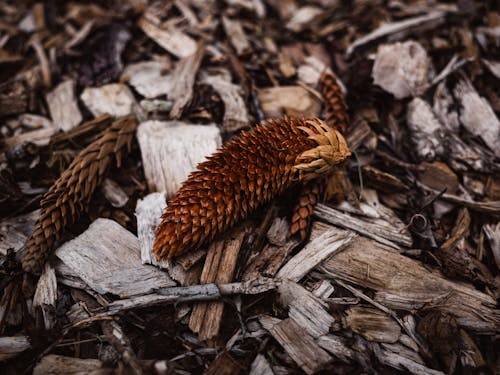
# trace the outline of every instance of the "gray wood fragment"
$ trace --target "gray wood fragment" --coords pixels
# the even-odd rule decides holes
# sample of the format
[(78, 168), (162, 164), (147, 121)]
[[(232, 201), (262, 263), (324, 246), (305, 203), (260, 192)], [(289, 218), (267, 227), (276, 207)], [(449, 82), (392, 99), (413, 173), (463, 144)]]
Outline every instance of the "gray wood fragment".
[(71, 80), (66, 80), (60, 84), (52, 91), (46, 95), (46, 99), (50, 112), (53, 124), (56, 129), (60, 129), (64, 131), (68, 131), (80, 124), (82, 120), (82, 116), (75, 97), (75, 81)]
[(33, 371), (33, 375), (57, 375), (80, 374), (89, 374), (102, 368), (103, 364), (100, 360), (94, 359), (83, 359), (58, 355), (50, 354), (43, 357), (40, 362), (38, 362)]
[(34, 226), (39, 214), (39, 209), (26, 214), (14, 217), (15, 218), (5, 219), (0, 222), (0, 231), (2, 234), (0, 237), (0, 254), (4, 256), (7, 255), (7, 251), (11, 249), (17, 252), (23, 247), (26, 241), (33, 231)]
[(320, 263), (337, 252), (342, 250), (356, 235), (355, 233), (335, 228), (331, 228), (322, 234), (306, 244), (304, 248), (284, 265), (278, 273), (276, 277), (292, 280), (297, 282), (301, 279)]
[(250, 371), (250, 375), (274, 375), (273, 371), (272, 371), (271, 367), (266, 359), (262, 354), (258, 354), (252, 363)]
[(106, 198), (110, 203), (114, 207), (123, 207), (128, 201), (129, 197), (120, 186), (118, 183), (113, 180), (106, 178), (103, 182), (101, 186), (101, 190)]
[(206, 156), (212, 154), (221, 144), (220, 130), (214, 125), (194, 125), (176, 121), (163, 122), (157, 121), (148, 121), (139, 125), (137, 135), (141, 151), (146, 179), (150, 191), (162, 191), (166, 193), (167, 199), (174, 195), (191, 172), (196, 168), (197, 164), (205, 160)]
[(160, 287), (175, 286), (175, 282), (169, 278), (167, 274), (153, 267), (142, 264), (140, 258), (140, 248), (138, 239), (131, 233), (112, 220), (104, 219), (96, 219), (87, 230), (75, 239), (64, 244), (56, 250), (56, 256), (76, 272), (90, 287), (99, 293), (111, 293), (123, 297), (149, 293)]
[(392, 94), (398, 99), (400, 99), (411, 96), (417, 96), (421, 94), (425, 91), (427, 84), (427, 75), (429, 60), (425, 49), (418, 43), (414, 41), (405, 41), (407, 42), (382, 45), (378, 47), (377, 53), (373, 67), (372, 76), (374, 80), (374, 84), (381, 86), (384, 90)]
[(224, 16), (222, 18), (222, 22), (225, 32), (236, 51), (239, 56), (250, 49), (250, 44), (245, 34), (242, 26), (240, 22), (236, 20), (232, 20)]
[(355, 355), (353, 350), (349, 348), (345, 341), (340, 337), (332, 334), (328, 334), (317, 338), (316, 343), (317, 341), (318, 345), (339, 359), (345, 362), (349, 362), (355, 359)]
[(119, 83), (113, 83), (97, 87), (87, 87), (80, 96), (85, 105), (95, 117), (107, 113), (114, 117), (120, 117), (128, 115), (132, 113), (137, 113), (137, 110), (141, 107), (136, 103), (134, 95), (126, 85)]
[(353, 216), (345, 214), (335, 209), (320, 203), (315, 209), (314, 215), (319, 218), (331, 224), (352, 230), (364, 235), (392, 248), (399, 249), (399, 245), (410, 247), (412, 246), (413, 240), (409, 232), (404, 225), (397, 225), (379, 220), (375, 221), (367, 218)]
[(37, 286), (33, 300), (33, 306), (41, 307), (43, 316), (45, 329), (51, 329), (55, 322), (55, 312), (57, 296), (57, 282), (54, 268), (50, 264), (50, 262), (46, 262), (44, 268), (42, 275), (38, 281)]
[(0, 338), (0, 362), (14, 357), (31, 347), (31, 345), (27, 336), (5, 336)]
[(330, 355), (319, 346), (309, 334), (292, 319), (279, 320), (279, 319), (263, 316), (259, 320), (263, 325), (280, 344), (301, 369), (308, 374), (313, 374), (323, 369), (331, 363), (333, 359)]

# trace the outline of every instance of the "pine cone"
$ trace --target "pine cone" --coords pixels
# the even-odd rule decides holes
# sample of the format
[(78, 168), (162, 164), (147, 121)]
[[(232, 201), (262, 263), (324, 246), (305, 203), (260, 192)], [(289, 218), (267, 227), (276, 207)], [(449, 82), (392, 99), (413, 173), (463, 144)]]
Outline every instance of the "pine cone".
[(78, 219), (81, 212), (86, 210), (89, 202), (96, 188), (102, 181), (113, 159), (116, 158), (116, 165), (120, 166), (123, 155), (130, 150), (132, 140), (137, 124), (136, 116), (129, 116), (113, 122), (109, 128), (102, 132), (100, 137), (80, 152), (70, 165), (55, 182), (41, 200), (41, 210), (33, 232), (27, 243), (25, 253), (22, 260), (22, 267), (25, 272), (37, 274), (41, 273), (44, 265), (55, 243), (60, 237), (66, 228), (74, 223)]
[(298, 201), (294, 208), (289, 232), (289, 236), (292, 236), (298, 233), (301, 240), (305, 240), (308, 235), (314, 209), (318, 201), (319, 203), (324, 192), (326, 183), (324, 179), (317, 179), (308, 183), (301, 189)]
[(325, 70), (322, 74), (319, 81), (319, 86), (325, 102), (325, 108), (324, 110), (326, 119), (325, 122), (333, 128), (344, 134), (347, 128), (349, 120), (347, 109), (348, 109), (344, 99), (344, 95), (335, 75), (330, 71)]
[(157, 229), (153, 250), (158, 259), (172, 257), (197, 248), (224, 232), (257, 208), (266, 203), (294, 184), (309, 181), (329, 173), (335, 165), (343, 162), (350, 154), (345, 141), (341, 134), (330, 128), (319, 119), (295, 119), (285, 118), (280, 120), (272, 120), (265, 124), (258, 125), (249, 132), (244, 132), (223, 146), (206, 161), (198, 165), (198, 169), (189, 176), (175, 196), (169, 201), (161, 223)]

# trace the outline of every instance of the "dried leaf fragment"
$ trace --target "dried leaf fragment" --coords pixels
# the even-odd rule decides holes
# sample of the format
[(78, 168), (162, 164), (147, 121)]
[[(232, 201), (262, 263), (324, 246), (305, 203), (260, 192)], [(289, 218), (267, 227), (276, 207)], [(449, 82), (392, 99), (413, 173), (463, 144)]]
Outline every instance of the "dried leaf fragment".
[(330, 172), (334, 166), (344, 162), (350, 153), (345, 140), (339, 132), (330, 128), (318, 118), (298, 119), (284, 118), (255, 126), (249, 133), (245, 131), (222, 147), (206, 161), (198, 165), (198, 169), (190, 175), (176, 195), (169, 202), (156, 233), (156, 238), (153, 250), (158, 259), (172, 257), (197, 248), (225, 231), (260, 206), (268, 202), (294, 184), (313, 180)]

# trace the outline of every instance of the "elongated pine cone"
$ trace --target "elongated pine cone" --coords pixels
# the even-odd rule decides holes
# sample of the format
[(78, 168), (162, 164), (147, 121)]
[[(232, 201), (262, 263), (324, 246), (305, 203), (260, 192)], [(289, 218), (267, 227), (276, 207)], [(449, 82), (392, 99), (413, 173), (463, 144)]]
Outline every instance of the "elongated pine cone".
[(324, 114), (325, 112), (326, 123), (333, 128), (344, 134), (347, 128), (349, 120), (347, 109), (348, 109), (344, 99), (344, 95), (335, 75), (330, 71), (325, 70), (320, 77), (319, 84), (321, 92), (324, 98), (325, 105)]
[(199, 247), (225, 231), (260, 206), (268, 202), (294, 184), (309, 181), (329, 173), (333, 167), (345, 161), (350, 152), (342, 135), (318, 119), (297, 119), (285, 118), (258, 125), (248, 132), (244, 132), (224, 145), (197, 168), (184, 183), (176, 195), (169, 201), (161, 223), (157, 229), (153, 250), (158, 259), (174, 257)]
[(320, 201), (325, 189), (326, 185), (325, 179), (321, 178), (309, 182), (303, 186), (299, 194), (297, 204), (294, 206), (289, 233), (289, 237), (298, 234), (303, 241), (307, 237), (311, 223), (312, 214), (316, 205)]
[(67, 227), (75, 223), (81, 212), (85, 211), (90, 200), (96, 188), (102, 181), (113, 160), (116, 159), (116, 165), (120, 167), (122, 158), (130, 149), (137, 123), (135, 116), (129, 116), (118, 120), (111, 124), (109, 128), (102, 132), (99, 138), (82, 150), (69, 166), (61, 175), (50, 188), (41, 201), (41, 210), (33, 232), (26, 245), (26, 249), (22, 261), (22, 267), (25, 272), (36, 274), (40, 273), (55, 243)]

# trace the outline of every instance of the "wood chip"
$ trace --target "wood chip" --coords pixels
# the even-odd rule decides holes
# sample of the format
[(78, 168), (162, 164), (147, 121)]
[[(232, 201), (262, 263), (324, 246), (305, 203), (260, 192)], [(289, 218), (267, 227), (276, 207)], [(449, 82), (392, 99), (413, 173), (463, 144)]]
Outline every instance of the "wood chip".
[[(231, 231), (220, 240), (215, 242), (210, 245), (200, 281), (202, 284), (215, 283), (219, 284), (231, 282), (236, 268), (236, 264), (245, 233), (244, 227), (240, 225)], [(219, 334), (220, 327), (224, 310), (224, 302), (212, 302), (210, 303), (200, 303), (194, 306), (189, 322), (189, 326), (192, 331), (199, 334), (200, 340), (211, 339)]]
[(4, 336), (0, 338), (0, 362), (15, 357), (31, 347), (29, 339), (27, 336)]
[(58, 129), (65, 131), (68, 131), (80, 124), (82, 120), (82, 116), (75, 97), (75, 89), (76, 83), (72, 80), (66, 80), (60, 84), (52, 91), (46, 95), (46, 99), (51, 116), (53, 125)]
[(464, 81), (460, 81), (455, 88), (454, 92), (461, 104), (460, 115), (460, 120), (464, 127), (473, 134), (482, 138), (488, 147), (494, 152), (497, 157), (500, 157), (500, 121), (486, 99), (480, 96), (473, 87), (470, 82)]
[(230, 41), (232, 45), (235, 49), (237, 54), (240, 55), (246, 52), (250, 49), (250, 44), (243, 30), (243, 28), (240, 22), (236, 20), (232, 20), (224, 16), (222, 18), (222, 23), (226, 34)]
[(430, 163), (425, 162), (420, 164), (419, 174), (419, 178), (422, 183), (434, 189), (441, 191), (445, 188), (448, 193), (456, 193), (459, 184), (457, 175), (445, 164), (440, 162), (436, 162)]
[(332, 334), (328, 334), (320, 337), (316, 340), (319, 346), (326, 350), (328, 352), (344, 362), (348, 362), (352, 361), (355, 357), (355, 352), (348, 346), (346, 341), (340, 337)]
[(261, 323), (279, 343), (303, 371), (307, 374), (313, 374), (327, 367), (333, 360), (328, 353), (321, 348), (308, 333), (293, 320), (289, 318), (284, 320), (264, 316), (259, 319)]
[(321, 107), (321, 102), (307, 90), (300, 86), (278, 86), (280, 87), (275, 87), (260, 89), (258, 91), (258, 95), (263, 112), (267, 117), (272, 118), (282, 117), (283, 114), (294, 115), (298, 115), (308, 117), (318, 117)]
[(48, 330), (52, 328), (55, 322), (55, 314), (57, 295), (57, 282), (54, 268), (50, 264), (49, 262), (46, 262), (43, 272), (38, 282), (33, 301), (33, 306), (41, 307), (43, 315), (45, 329)]
[(106, 219), (96, 219), (86, 231), (76, 238), (64, 244), (56, 250), (56, 255), (92, 288), (100, 294), (111, 293), (123, 297), (148, 293), (160, 287), (166, 287), (176, 285), (167, 274), (153, 267), (142, 264), (140, 258), (140, 248), (138, 239), (131, 233), (112, 220)]
[(356, 235), (352, 232), (331, 227), (320, 235), (314, 238), (296, 255), (283, 266), (276, 276), (279, 278), (293, 280), (297, 282), (301, 279), (320, 263), (337, 252), (342, 250)]
[(194, 40), (179, 29), (173, 25), (170, 26), (166, 29), (157, 26), (145, 17), (141, 17), (138, 24), (145, 34), (152, 39), (168, 52), (180, 58), (185, 58), (195, 53), (197, 48), (196, 41)]
[(122, 76), (128, 80), (129, 84), (133, 86), (138, 93), (146, 98), (151, 99), (155, 98), (161, 95), (165, 95), (169, 94), (173, 86), (174, 76), (170, 74), (165, 74), (168, 65), (159, 61), (143, 61), (127, 66)]
[(347, 314), (345, 320), (347, 328), (348, 327), (365, 338), (366, 340), (387, 343), (393, 343), (397, 342), (401, 334), (401, 328), (397, 322), (391, 317), (382, 311), (372, 308), (359, 306), (355, 306), (347, 309)]
[(221, 144), (220, 130), (214, 125), (194, 125), (176, 121), (163, 122), (157, 121), (148, 121), (141, 124), (138, 129), (137, 134), (143, 160), (144, 171), (150, 192), (162, 191), (166, 193), (167, 199), (174, 195), (191, 172), (196, 168), (197, 164), (205, 160), (206, 156), (212, 154)]
[(203, 76), (201, 81), (212, 86), (219, 95), (224, 103), (224, 111), (223, 126), (226, 132), (233, 132), (245, 127), (249, 126), (250, 122), (248, 112), (243, 97), (244, 92), (241, 86), (232, 83), (229, 71), (225, 70), (219, 70), (217, 74)]
[(39, 209), (26, 214), (9, 219), (5, 219), (0, 222), (0, 231), (2, 234), (0, 242), (0, 255), (6, 256), (9, 249), (11, 249), (17, 252), (25, 245), (26, 241), (33, 231), (34, 226), (39, 214)]
[(114, 208), (115, 207), (119, 208), (124, 206), (128, 201), (129, 197), (120, 186), (116, 181), (107, 178), (102, 182), (101, 190), (106, 198)]
[(399, 248), (398, 244), (408, 247), (412, 246), (413, 240), (409, 232), (404, 224), (396, 225), (394, 222), (390, 223), (383, 220), (375, 220), (364, 218), (359, 218), (345, 214), (333, 208), (322, 204), (318, 204), (314, 212), (315, 216), (331, 224), (355, 231), (390, 247), (397, 249)]
[(271, 367), (269, 363), (266, 359), (262, 354), (257, 354), (257, 355), (252, 363), (249, 375), (274, 375), (274, 374)]
[(113, 83), (95, 88), (89, 87), (86, 88), (81, 95), (81, 99), (85, 105), (92, 113), (95, 117), (107, 113), (115, 117), (120, 117), (135, 113), (138, 106), (132, 93), (126, 85), (117, 83)]
[(33, 375), (62, 375), (84, 373), (91, 373), (100, 370), (104, 364), (100, 360), (94, 359), (83, 359), (58, 355), (50, 354), (43, 357), (39, 363), (38, 362), (33, 371)]
[(419, 96), (425, 91), (427, 84), (427, 74), (429, 62), (425, 49), (418, 43), (414, 41), (407, 41), (403, 43), (388, 44), (379, 46), (373, 67), (372, 76), (374, 80), (374, 84), (381, 86), (384, 90), (392, 94), (398, 99), (405, 98), (411, 96)]

